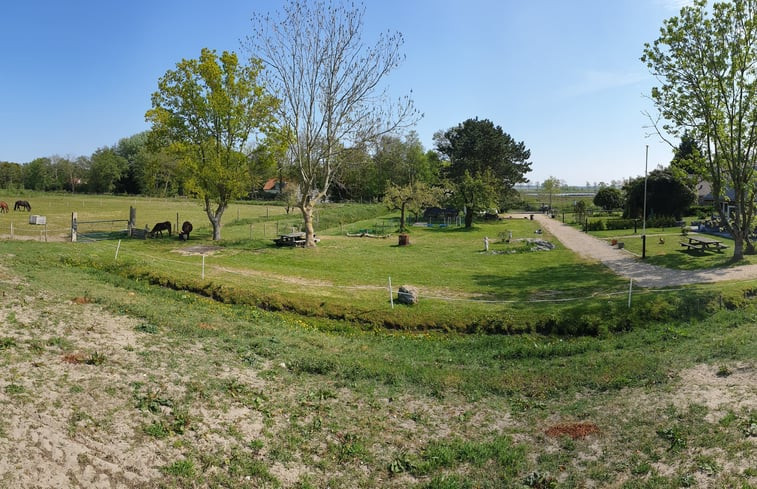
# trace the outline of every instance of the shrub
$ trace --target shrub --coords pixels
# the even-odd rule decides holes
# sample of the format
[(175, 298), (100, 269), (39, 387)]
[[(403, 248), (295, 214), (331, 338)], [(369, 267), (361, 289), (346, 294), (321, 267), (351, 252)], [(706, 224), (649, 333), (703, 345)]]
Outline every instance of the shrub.
[(609, 230), (634, 229), (635, 219), (608, 219), (605, 224), (605, 229)]
[(601, 231), (605, 230), (605, 220), (599, 219), (601, 220), (591, 221), (590, 221), (586, 224), (588, 224), (588, 231)]

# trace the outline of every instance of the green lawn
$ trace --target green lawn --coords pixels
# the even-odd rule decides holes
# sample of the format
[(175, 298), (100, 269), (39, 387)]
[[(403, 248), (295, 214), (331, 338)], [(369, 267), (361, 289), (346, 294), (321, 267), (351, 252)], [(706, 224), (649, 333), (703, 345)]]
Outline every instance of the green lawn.
[[(288, 232), (301, 221), (298, 213), (287, 215), (282, 207), (248, 202), (234, 203), (225, 214), (221, 242), (211, 242), (209, 224), (199, 203), (191, 200), (33, 194), (25, 196), (38, 214), (48, 216), (48, 230), (67, 228), (72, 210), (79, 212), (80, 234), (86, 220), (99, 221), (128, 217), (129, 206), (136, 207), (138, 227), (165, 220), (192, 220), (195, 230), (189, 243), (175, 238), (109, 240), (76, 244), (61, 242), (35, 244), (17, 241), (7, 242), (21, 254), (21, 246), (39, 254), (40, 260), (105, 270), (120, 276), (141, 279), (209, 295), (223, 301), (236, 302), (319, 317), (353, 320), (376, 327), (504, 331), (596, 331), (602, 323), (615, 322), (607, 327), (615, 328), (625, 321), (627, 282), (599, 264), (586, 261), (559, 245), (553, 251), (534, 251), (526, 240), (539, 237), (556, 242), (550, 235), (536, 235), (537, 222), (520, 218), (478, 223), (471, 229), (455, 227), (410, 227), (410, 246), (397, 246), (397, 215), (381, 215), (385, 211), (378, 205), (334, 204), (320, 206), (315, 226), (321, 241), (316, 249), (276, 248), (272, 242), (277, 232)], [(726, 265), (729, 253), (697, 255), (682, 252), (675, 232), (649, 229), (648, 261), (678, 268), (697, 268)], [(419, 288), (421, 300), (417, 306), (391, 306), (389, 290), (390, 280), (394, 295), (401, 284)], [(40, 227), (18, 222), (29, 215), (13, 211), (0, 219), (0, 228), (13, 220), (17, 237), (24, 229), (41, 242)], [(640, 240), (623, 232), (602, 232), (601, 237), (622, 239), (628, 249), (640, 255)], [(347, 233), (365, 229), (391, 235), (387, 238), (347, 237)], [(637, 289), (639, 306), (661, 299)], [(675, 299), (677, 292), (672, 290), (664, 299), (672, 303), (689, 301)], [(484, 237), (490, 237), (490, 252), (484, 252)], [(200, 244), (218, 249), (191, 251)], [(499, 237), (511, 234), (513, 241), (506, 243)], [(93, 229), (111, 224), (92, 224)], [(664, 234), (664, 246), (657, 241)], [(0, 199), (13, 201), (8, 194)]]

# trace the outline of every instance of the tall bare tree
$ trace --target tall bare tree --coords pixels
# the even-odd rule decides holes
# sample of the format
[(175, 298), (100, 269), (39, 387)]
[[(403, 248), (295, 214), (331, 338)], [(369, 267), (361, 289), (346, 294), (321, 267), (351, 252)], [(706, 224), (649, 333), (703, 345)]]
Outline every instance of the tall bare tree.
[(384, 80), (405, 58), (399, 52), (404, 39), (398, 32), (381, 35), (374, 45), (365, 44), (362, 37), (365, 8), (339, 2), (313, 2), (292, 0), (275, 14), (255, 14), (253, 18), (253, 34), (247, 38), (246, 45), (252, 56), (262, 59), (267, 68), (264, 72), (268, 86), (282, 101), (279, 111), (279, 120), (288, 127), (292, 135), (288, 156), (301, 191), (298, 206), (302, 213), (308, 247), (315, 247), (313, 220), (314, 207), (326, 196), (340, 163), (340, 152), (410, 125), (419, 118), (409, 97), (404, 97), (393, 103), (389, 99)]

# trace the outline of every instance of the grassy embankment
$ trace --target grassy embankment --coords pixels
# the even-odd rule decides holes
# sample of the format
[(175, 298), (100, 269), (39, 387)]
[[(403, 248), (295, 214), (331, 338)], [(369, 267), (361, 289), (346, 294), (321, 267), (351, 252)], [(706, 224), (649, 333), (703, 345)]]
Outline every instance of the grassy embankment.
[[(66, 466), (72, 477), (85, 474), (102, 453), (101, 440), (121, 448), (105, 467), (113, 471), (136, 463), (143, 469), (134, 487), (404, 487), (426, 488), (571, 487), (673, 488), (682, 487), (755, 487), (757, 471), (753, 464), (756, 419), (754, 391), (757, 311), (748, 299), (738, 311), (719, 310), (706, 319), (636, 323), (627, 331), (593, 337), (555, 337), (536, 335), (473, 335), (365, 331), (342, 322), (339, 330), (324, 331), (323, 321), (265, 312), (131, 280), (111, 268), (98, 266), (113, 252), (113, 242), (82, 245), (4, 242), (0, 259), (3, 329), (0, 339), (0, 395), (5, 407), (0, 414), (0, 447), (19, 449), (19, 422), (28, 412), (61, 429), (78, 452), (76, 467)], [(230, 250), (227, 267), (270, 263), (269, 274), (293, 260), (309, 263), (310, 256), (323, 256), (330, 267), (338, 265), (328, 245), (337, 236), (326, 236), (318, 251), (259, 248)], [(380, 241), (345, 240), (338, 250), (367, 246), (382, 260), (397, 262), (402, 255), (380, 254), (439, 248), (449, 235), (460, 254), (470, 233), (429, 230), (412, 234), (413, 246), (400, 250)], [(141, 255), (159, 257), (178, 244), (160, 240), (134, 243)], [(83, 307), (115, 316), (107, 329), (80, 318)], [(533, 264), (540, 256), (553, 256), (566, 270), (572, 262), (556, 253), (526, 254), (516, 260)], [(543, 261), (537, 264), (558, 286), (563, 275)], [(471, 242), (466, 261), (512, 257), (479, 255)], [(66, 266), (86, 254), (94, 256), (91, 266)], [(339, 270), (327, 279), (353, 281), (347, 270)], [(549, 277), (534, 277), (536, 284), (551, 290)], [(2, 480), (12, 484), (21, 473), (7, 472)], [(126, 344), (97, 340), (126, 336)], [(457, 287), (469, 291), (468, 279), (458, 278)], [(96, 304), (71, 305), (73, 297)], [(305, 265), (302, 280), (313, 278)], [(517, 287), (532, 286), (522, 278)], [(507, 294), (517, 294), (502, 281)], [(358, 258), (346, 258), (354, 268)]]

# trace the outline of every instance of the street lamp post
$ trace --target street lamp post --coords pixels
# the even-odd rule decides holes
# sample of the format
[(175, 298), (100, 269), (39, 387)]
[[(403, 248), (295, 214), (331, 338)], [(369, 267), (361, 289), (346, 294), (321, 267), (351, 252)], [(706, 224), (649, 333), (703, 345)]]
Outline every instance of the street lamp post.
[(642, 243), (642, 259), (646, 259), (646, 227), (647, 205), (647, 185), (648, 175), (647, 171), (648, 165), (648, 145), (646, 145), (645, 156), (645, 172), (644, 189), (643, 212), (643, 220)]

